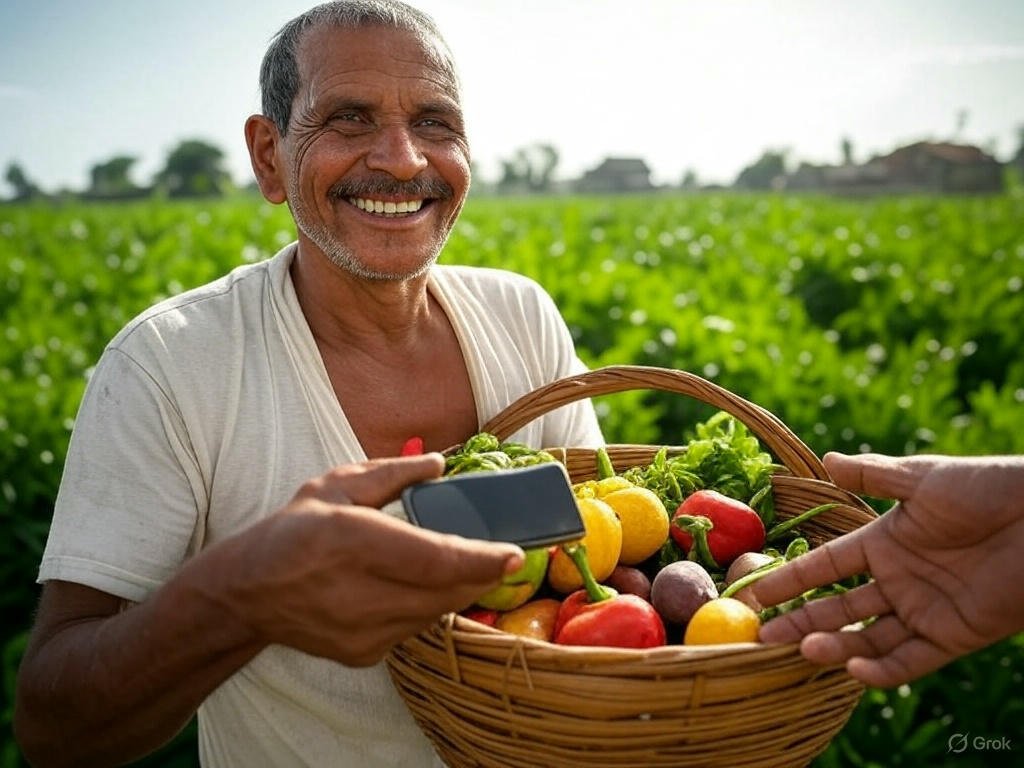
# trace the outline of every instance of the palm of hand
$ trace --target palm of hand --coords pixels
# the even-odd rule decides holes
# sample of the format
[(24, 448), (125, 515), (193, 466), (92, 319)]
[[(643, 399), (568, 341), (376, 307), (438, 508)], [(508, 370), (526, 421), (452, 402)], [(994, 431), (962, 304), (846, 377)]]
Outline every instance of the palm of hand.
[(901, 632), (892, 632), (891, 639), (902, 637), (901, 643), (926, 643), (935, 652), (952, 658), (985, 646), (993, 636), (1010, 635), (1022, 622), (1021, 601), (1012, 599), (1003, 582), (1019, 565), (1024, 537), (1024, 520), (1005, 503), (992, 508), (983, 525), (967, 506), (993, 491), (979, 475), (954, 482), (949, 475), (927, 473), (911, 501), (899, 504), (878, 521), (878, 530), (866, 531), (862, 543), (869, 570), (894, 617), (899, 621)]
[[(957, 657), (1024, 628), (1024, 602), (1014, 595), (1014, 587), (1024, 576), (1024, 519), (1017, 501), (1024, 493), (1024, 462), (1014, 458), (1003, 462), (914, 456), (904, 460), (874, 460), (837, 464), (851, 490), (905, 499), (875, 522), (833, 541), (764, 578), (757, 586), (758, 598), (770, 605), (808, 588), (867, 571), (874, 580), (839, 597), (814, 601), (767, 624), (761, 636), (768, 641), (793, 641), (806, 635), (800, 649), (810, 660), (827, 664), (847, 663), (850, 673), (871, 685), (888, 686), (914, 679)], [(859, 632), (838, 631), (849, 625), (870, 618), (876, 619)]]

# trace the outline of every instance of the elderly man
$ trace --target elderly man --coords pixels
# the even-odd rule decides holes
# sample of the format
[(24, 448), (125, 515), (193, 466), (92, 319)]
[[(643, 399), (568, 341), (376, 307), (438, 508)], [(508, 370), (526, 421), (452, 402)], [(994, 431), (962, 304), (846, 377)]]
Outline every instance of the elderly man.
[[(129, 323), (108, 345), (88, 386), (75, 427), (39, 579), (45, 584), (39, 612), (19, 676), (15, 731), (26, 757), (39, 764), (117, 765), (149, 753), (174, 736), (198, 709), (201, 761), (206, 766), (427, 766), (437, 759), (392, 686), (381, 660), (391, 646), (451, 610), (466, 606), (522, 561), (519, 548), (433, 534), (405, 523), (392, 502), (404, 485), (441, 474), (441, 455), (393, 459), (408, 436), (422, 436), (430, 452), (458, 443), (515, 398), (541, 385), (584, 368), (553, 302), (536, 284), (516, 274), (435, 264), (467, 196), (470, 164), (456, 73), (449, 50), (429, 17), (394, 0), (354, 0), (321, 5), (288, 23), (273, 40), (262, 65), (263, 114), (250, 117), (244, 129), (256, 177), (267, 200), (290, 205), (299, 239), (272, 258), (156, 305)], [(602, 440), (593, 409), (585, 402), (546, 415), (514, 437), (530, 444), (596, 444)]]

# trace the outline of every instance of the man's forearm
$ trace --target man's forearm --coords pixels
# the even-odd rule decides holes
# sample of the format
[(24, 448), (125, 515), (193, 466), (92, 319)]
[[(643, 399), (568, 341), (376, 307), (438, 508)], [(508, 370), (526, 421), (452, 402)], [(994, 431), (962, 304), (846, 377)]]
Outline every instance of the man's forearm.
[(170, 740), (188, 721), (209, 693), (258, 653), (266, 644), (231, 611), (225, 611), (216, 593), (216, 558), (205, 552), (148, 599), (120, 613), (68, 620), (28, 650), (19, 675), (19, 697), (15, 726), (20, 745), (28, 758), (37, 765), (86, 764), (118, 764), (146, 755)]

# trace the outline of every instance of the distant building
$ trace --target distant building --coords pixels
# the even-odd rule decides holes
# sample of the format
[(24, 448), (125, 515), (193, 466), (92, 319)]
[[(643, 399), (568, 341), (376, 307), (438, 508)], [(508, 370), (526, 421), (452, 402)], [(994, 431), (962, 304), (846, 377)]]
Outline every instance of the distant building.
[(886, 169), (890, 184), (918, 188), (933, 192), (993, 192), (1002, 191), (1004, 183), (1002, 163), (976, 146), (945, 143), (919, 142), (898, 149), (888, 155), (876, 159)]
[(857, 194), (922, 192), (942, 193), (1001, 192), (1004, 187), (1003, 165), (978, 147), (941, 142), (927, 142), (923, 141), (899, 148), (884, 156), (877, 156), (862, 165), (853, 164), (837, 166), (803, 164), (785, 179), (785, 189)]
[(884, 191), (888, 182), (888, 174), (886, 168), (875, 160), (862, 165), (850, 164), (837, 166), (802, 164), (785, 179), (784, 188), (791, 190), (825, 190), (839, 192), (855, 192)]
[(651, 171), (646, 162), (638, 158), (614, 158), (608, 157), (595, 168), (586, 172), (576, 183), (576, 191), (586, 193), (614, 193), (648, 191), (655, 188), (650, 179)]

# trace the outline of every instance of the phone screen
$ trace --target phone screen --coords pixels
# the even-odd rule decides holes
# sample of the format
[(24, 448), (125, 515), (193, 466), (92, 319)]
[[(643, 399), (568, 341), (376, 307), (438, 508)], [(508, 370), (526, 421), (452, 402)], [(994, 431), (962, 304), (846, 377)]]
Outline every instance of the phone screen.
[(554, 462), (522, 468), (455, 475), (410, 486), (403, 491), (402, 501), (410, 521), (422, 527), (463, 537), (515, 543), (525, 547), (537, 547), (579, 539), (585, 534), (585, 529), (564, 468)]

